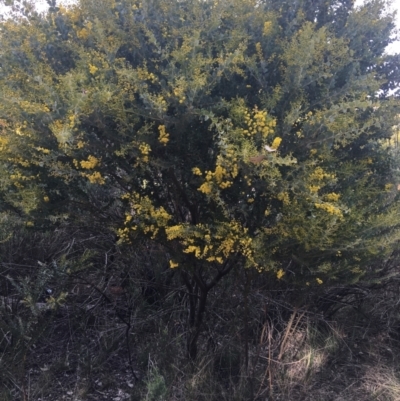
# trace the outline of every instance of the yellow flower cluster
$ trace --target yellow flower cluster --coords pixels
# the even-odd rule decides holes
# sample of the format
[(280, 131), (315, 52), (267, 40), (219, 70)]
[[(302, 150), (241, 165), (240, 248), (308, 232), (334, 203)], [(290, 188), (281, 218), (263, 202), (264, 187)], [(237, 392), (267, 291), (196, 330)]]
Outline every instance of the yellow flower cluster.
[(68, 124), (70, 128), (74, 128), (75, 124), (76, 117), (75, 114), (70, 114), (68, 117), (69, 124)]
[(267, 21), (264, 23), (263, 30), (263, 36), (267, 36), (272, 30), (272, 23), (271, 21)]
[(100, 172), (94, 172), (91, 174), (83, 173), (79, 173), (84, 177), (86, 177), (89, 181), (90, 183), (94, 184), (103, 185), (105, 184), (105, 180), (102, 176)]
[(271, 145), (272, 148), (277, 150), (280, 145), (282, 141), (282, 138), (278, 137), (276, 137), (273, 141)]
[[(49, 154), (50, 152), (50, 150), (46, 148), (38, 147), (36, 147), (36, 150), (45, 154)], [(1, 144), (1, 140), (0, 142)], [(1, 148), (0, 150), (2, 150)]]
[[(206, 181), (197, 189), (204, 194), (210, 194), (212, 190), (213, 185), (212, 184), (213, 179), (219, 187), (219, 188), (224, 189), (229, 188), (233, 183), (231, 180), (237, 176), (238, 172), (238, 168), (236, 162), (232, 167), (232, 171), (228, 172), (226, 168), (217, 163), (217, 165), (214, 172), (210, 171), (206, 171), (206, 178), (205, 176)], [(197, 167), (192, 170), (195, 175), (201, 175), (201, 171)]]
[(262, 110), (259, 111), (256, 107), (251, 113), (247, 109), (244, 113), (244, 118), (247, 128), (242, 131), (246, 136), (252, 136), (258, 133), (262, 134), (263, 138), (265, 138), (269, 135), (273, 133), (276, 125), (276, 120), (269, 118), (268, 120), (267, 112)]
[(317, 193), (321, 187), (318, 185), (309, 185), (308, 187), (311, 193)]
[(180, 239), (181, 244), (185, 246), (184, 253), (193, 253), (196, 258), (205, 260), (209, 262), (216, 262), (222, 264), (232, 253), (236, 252), (240, 253), (249, 260), (252, 260), (252, 240), (247, 234), (247, 229), (243, 227), (240, 223), (233, 221), (229, 223), (222, 223), (218, 228), (217, 233), (211, 233), (209, 228), (201, 224), (199, 224), (194, 227), (187, 224), (176, 225), (164, 228), (168, 240)]
[(209, 195), (212, 191), (212, 184), (208, 182), (204, 182), (197, 190), (207, 195), (208, 193)]
[[(217, 165), (215, 170), (214, 175), (215, 178), (218, 183), (221, 183), (224, 177), (227, 173), (225, 167), (224, 169), (221, 165)], [(207, 177), (209, 177), (209, 174), (207, 174)]]
[(95, 75), (98, 70), (98, 67), (94, 66), (96, 65), (89, 64), (89, 70), (90, 74)]
[[(215, 171), (205, 171), (205, 182), (197, 189), (201, 192), (206, 194), (210, 194), (215, 184), (215, 188), (218, 187), (221, 189), (225, 189), (231, 187), (233, 183), (233, 179), (237, 177), (239, 170), (236, 153), (233, 147), (228, 147), (224, 149), (220, 155), (218, 155), (216, 164)], [(192, 169), (193, 174), (197, 175), (202, 176), (201, 170), (197, 167)]]
[(100, 164), (100, 160), (95, 157), (91, 155), (90, 154), (87, 161), (82, 161), (80, 162), (80, 166), (85, 169), (92, 169), (99, 165)]
[(160, 111), (165, 112), (167, 109), (167, 103), (163, 96), (161, 95), (156, 95), (158, 96), (153, 96), (152, 95), (151, 100), (155, 109), (157, 109)]
[(20, 172), (16, 172), (15, 174), (11, 174), (10, 177), (11, 180), (20, 181), (27, 181), (31, 180), (35, 178), (34, 176), (30, 176), (32, 177), (22, 175)]
[(138, 67), (136, 70), (138, 78), (143, 81), (147, 81), (146, 80), (153, 82), (151, 83), (155, 83), (157, 82), (157, 78), (154, 73), (149, 73), (146, 67)]
[(202, 172), (201, 171), (198, 167), (194, 167), (192, 170), (193, 174), (195, 175), (202, 176)]
[(76, 33), (78, 38), (81, 39), (87, 39), (89, 35), (89, 31), (85, 28), (81, 28), (83, 29), (79, 29)]
[(46, 105), (39, 103), (31, 102), (24, 100), (20, 100), (18, 103), (23, 110), (29, 113), (45, 112), (46, 113), (50, 111), (48, 107)]
[(165, 228), (165, 232), (168, 240), (173, 240), (179, 237), (182, 237), (185, 231), (185, 226), (183, 225), (176, 225), (174, 226), (170, 226)]
[(290, 200), (289, 195), (287, 192), (282, 192), (277, 195), (277, 199), (283, 202), (284, 205), (286, 205), (290, 204)]
[(151, 146), (146, 143), (142, 142), (139, 146), (139, 150), (141, 153), (142, 157), (142, 161), (146, 163), (148, 162), (149, 158), (149, 154), (151, 151)]
[(280, 280), (285, 274), (286, 273), (282, 270), (284, 269), (279, 269), (276, 274), (278, 280)]
[[(125, 228), (117, 230), (122, 241), (129, 241), (129, 236), (131, 231), (136, 231), (139, 229), (146, 234), (151, 234), (151, 238), (155, 238), (158, 233), (160, 228), (166, 226), (171, 217), (163, 207), (156, 208), (148, 197), (142, 197), (137, 193), (123, 195), (123, 199), (130, 199), (132, 212), (130, 214), (126, 214), (124, 224)], [(131, 225), (132, 216), (140, 217), (140, 224), (136, 225)]]
[(310, 174), (310, 179), (313, 180), (320, 181), (326, 178), (329, 179), (334, 179), (335, 177), (335, 175), (326, 173), (321, 167), (317, 167), (314, 171), (314, 172)]
[(340, 196), (340, 194), (333, 193), (329, 193), (324, 196), (325, 200), (329, 202), (337, 202), (339, 200)]
[(324, 210), (328, 213), (332, 215), (335, 215), (341, 218), (343, 215), (340, 209), (336, 207), (329, 203), (315, 203), (315, 207), (318, 209), (320, 209)]
[(16, 157), (12, 158), (8, 158), (8, 161), (18, 164), (24, 167), (29, 167), (31, 163), (27, 160), (23, 159), (19, 157)]
[(165, 125), (161, 125), (158, 127), (159, 133), (159, 137), (158, 139), (160, 143), (162, 143), (165, 147), (169, 140), (169, 135), (170, 134), (166, 133), (166, 129)]
[(183, 87), (177, 87), (173, 89), (173, 94), (179, 99), (179, 103), (181, 104), (186, 100), (185, 91)]

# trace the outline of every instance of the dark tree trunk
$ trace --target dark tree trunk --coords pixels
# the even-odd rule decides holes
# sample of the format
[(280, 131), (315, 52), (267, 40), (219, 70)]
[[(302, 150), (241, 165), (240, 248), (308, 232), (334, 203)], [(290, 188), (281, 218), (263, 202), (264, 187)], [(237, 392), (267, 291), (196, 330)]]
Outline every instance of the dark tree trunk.
[(198, 352), (198, 339), (202, 329), (205, 311), (206, 311), (208, 293), (220, 280), (232, 270), (235, 265), (233, 260), (229, 265), (227, 262), (209, 282), (205, 281), (199, 272), (200, 271), (194, 271), (190, 276), (188, 272), (182, 271), (182, 279), (188, 291), (189, 306), (188, 321), (187, 350), (187, 355), (190, 360), (195, 360)]

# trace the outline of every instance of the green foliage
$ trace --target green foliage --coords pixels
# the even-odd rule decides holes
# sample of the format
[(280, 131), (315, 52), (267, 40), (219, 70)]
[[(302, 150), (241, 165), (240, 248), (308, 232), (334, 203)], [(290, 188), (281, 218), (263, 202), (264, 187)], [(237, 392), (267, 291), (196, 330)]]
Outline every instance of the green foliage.
[(149, 370), (151, 367), (151, 371), (149, 371), (147, 382), (146, 381), (147, 392), (146, 396), (144, 400), (147, 401), (162, 401), (166, 399), (168, 390), (163, 376), (161, 375), (156, 366), (150, 363), (149, 366)]

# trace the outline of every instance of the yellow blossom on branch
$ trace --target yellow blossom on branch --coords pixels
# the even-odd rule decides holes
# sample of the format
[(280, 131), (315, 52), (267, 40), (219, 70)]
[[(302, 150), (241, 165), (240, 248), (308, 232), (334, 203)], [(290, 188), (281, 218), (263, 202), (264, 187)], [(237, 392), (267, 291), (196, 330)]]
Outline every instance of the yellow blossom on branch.
[(324, 198), (325, 198), (326, 201), (331, 202), (337, 202), (339, 200), (340, 196), (340, 194), (332, 193), (328, 193), (330, 194), (326, 194)]
[(273, 149), (277, 149), (280, 145), (282, 141), (282, 138), (278, 137), (276, 137), (273, 141), (271, 146)]
[(87, 176), (87, 177), (92, 184), (97, 184), (101, 185), (105, 184), (105, 181), (101, 174), (99, 172), (95, 172), (92, 174)]
[(99, 69), (95, 66), (91, 64), (89, 64), (89, 68), (90, 74), (94, 75), (98, 70)]
[(81, 161), (80, 164), (82, 168), (87, 169), (92, 169), (99, 165), (100, 161), (100, 160), (95, 157), (90, 155), (87, 161)]
[(284, 269), (279, 269), (276, 274), (278, 280), (280, 280), (285, 274), (286, 273), (282, 270)]
[(271, 32), (272, 28), (272, 23), (271, 21), (267, 21), (264, 23), (263, 30), (263, 36), (266, 36)]
[(324, 210), (328, 213), (332, 215), (335, 215), (339, 217), (343, 217), (343, 215), (340, 209), (336, 207), (329, 203), (315, 203), (315, 207), (318, 209), (320, 209)]
[(212, 190), (212, 187), (210, 183), (206, 182), (204, 183), (197, 189), (201, 192), (205, 194), (210, 194)]
[(165, 146), (169, 141), (169, 135), (170, 134), (166, 133), (166, 129), (165, 125), (161, 125), (158, 127), (159, 133), (159, 139), (158, 137), (159, 142), (163, 144)]
[(197, 167), (194, 167), (192, 170), (193, 174), (196, 175), (201, 176), (202, 174), (201, 170)]

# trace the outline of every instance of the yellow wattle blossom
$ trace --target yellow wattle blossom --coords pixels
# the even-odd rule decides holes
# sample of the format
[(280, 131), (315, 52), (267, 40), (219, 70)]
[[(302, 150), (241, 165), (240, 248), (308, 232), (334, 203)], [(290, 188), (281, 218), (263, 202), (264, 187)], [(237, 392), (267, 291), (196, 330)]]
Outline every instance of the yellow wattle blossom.
[(280, 280), (285, 274), (286, 273), (282, 270), (284, 269), (279, 269), (276, 274), (278, 280)]
[(277, 199), (283, 202), (284, 205), (288, 205), (290, 202), (289, 194), (286, 192), (282, 192), (277, 195)]
[(201, 171), (198, 167), (194, 167), (193, 169), (192, 167), (192, 171), (194, 175), (202, 176), (202, 172)]
[(280, 145), (282, 141), (282, 138), (278, 137), (276, 137), (273, 141), (271, 147), (274, 149), (278, 149), (278, 148)]
[(317, 167), (310, 175), (310, 179), (313, 180), (322, 180), (325, 178), (331, 179), (335, 178), (334, 174), (329, 174), (324, 171), (321, 167)]
[(179, 263), (175, 262), (171, 260), (170, 259), (169, 264), (171, 269), (173, 269), (179, 266)]
[(151, 146), (144, 142), (139, 145), (139, 151), (140, 151), (142, 155), (142, 159), (144, 162), (148, 162), (149, 159), (148, 156), (151, 151)]
[(327, 212), (332, 215), (335, 215), (341, 218), (343, 217), (343, 215), (340, 209), (336, 207), (329, 203), (316, 203), (314, 204), (317, 209), (321, 209), (326, 211)]
[[(250, 113), (246, 110), (244, 113), (244, 121), (247, 125), (247, 129), (243, 129), (242, 133), (247, 136), (250, 137), (257, 134), (261, 134), (265, 138), (270, 134), (274, 132), (274, 128), (276, 125), (276, 120), (274, 119), (268, 118), (267, 112), (256, 108)], [(257, 42), (256, 47), (260, 57), (262, 56), (261, 49), (261, 44)]]
[(267, 21), (264, 23), (263, 30), (263, 36), (267, 36), (272, 30), (272, 23), (271, 21)]
[(316, 280), (319, 285), (323, 284), (323, 280), (319, 279), (321, 278), (316, 278)]
[(49, 197), (47, 195), (43, 197), (44, 202), (46, 202), (46, 203), (50, 201)]
[(184, 231), (184, 226), (182, 225), (176, 225), (174, 226), (166, 227), (165, 230), (166, 235), (168, 240), (173, 240), (181, 236), (181, 235)]
[(191, 245), (182, 251), (185, 253), (194, 253), (197, 258), (200, 258), (201, 254), (201, 250), (199, 246), (195, 246)]
[(160, 143), (162, 143), (165, 147), (169, 140), (169, 135), (170, 134), (166, 133), (166, 129), (165, 125), (161, 125), (158, 127), (159, 133), (159, 137), (158, 139)]
[(144, 67), (138, 67), (136, 70), (137, 75), (139, 79), (144, 81), (148, 80), (152, 82), (152, 83), (156, 83), (157, 82), (157, 78), (154, 73), (149, 73), (147, 68), (146, 66)]
[(310, 192), (315, 193), (317, 193), (321, 187), (318, 185), (312, 185), (308, 186), (308, 187), (310, 191)]
[(329, 202), (337, 202), (339, 200), (340, 196), (340, 194), (333, 193), (329, 193), (324, 196), (325, 200)]
[(38, 147), (35, 149), (45, 154), (49, 154), (50, 152), (50, 150), (45, 148), (39, 147)]
[(79, 30), (76, 33), (78, 38), (81, 39), (87, 39), (89, 35), (89, 31), (85, 28), (83, 28)]
[(226, 174), (226, 169), (219, 165), (217, 165), (215, 171), (214, 175), (218, 183), (221, 183), (223, 179)]
[(90, 74), (95, 75), (98, 70), (98, 67), (94, 66), (96, 65), (89, 64), (89, 70)]
[(94, 172), (94, 173), (90, 175), (86, 175), (86, 176), (92, 184), (97, 184), (101, 185), (105, 184), (105, 180), (102, 176), (100, 172)]
[(223, 189), (230, 188), (228, 187), (232, 186), (232, 182), (230, 181), (223, 181), (225, 182), (221, 182), (219, 185), (220, 188)]
[(68, 117), (69, 123), (70, 124), (68, 124), (70, 128), (74, 128), (75, 124), (76, 116), (73, 114), (72, 114)]
[(95, 157), (91, 155), (90, 154), (87, 161), (82, 161), (80, 162), (80, 166), (85, 169), (92, 169), (99, 165), (100, 161), (100, 160)]
[(210, 183), (206, 182), (202, 184), (198, 189), (198, 191), (199, 191), (205, 194), (210, 194), (212, 190), (212, 187)]

